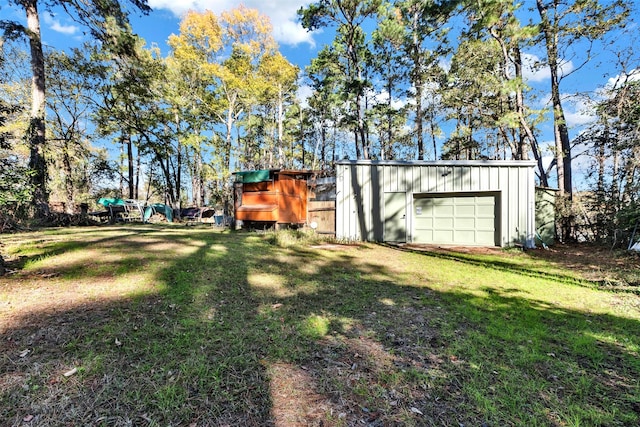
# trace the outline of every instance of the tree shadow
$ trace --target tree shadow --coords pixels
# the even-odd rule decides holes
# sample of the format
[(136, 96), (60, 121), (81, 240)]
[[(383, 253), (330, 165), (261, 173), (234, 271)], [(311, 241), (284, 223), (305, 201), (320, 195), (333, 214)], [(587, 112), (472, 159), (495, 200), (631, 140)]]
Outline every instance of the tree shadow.
[[(154, 293), (105, 302), (97, 300), (72, 307), (33, 312), (4, 325), (0, 353), (0, 417), (18, 426), (26, 415), (33, 415), (32, 425), (75, 424), (108, 425), (396, 425), (509, 424), (510, 405), (522, 404), (521, 423), (558, 425), (577, 413), (587, 422), (597, 420), (628, 421), (609, 410), (612, 403), (625, 415), (637, 407), (640, 397), (633, 387), (640, 375), (637, 354), (638, 320), (566, 310), (546, 302), (524, 298), (509, 290), (485, 288), (486, 298), (461, 291), (442, 292), (411, 283), (370, 255), (377, 254), (371, 245), (335, 251), (295, 247), (282, 249), (253, 234), (238, 235), (175, 229), (169, 234), (153, 229), (134, 245), (127, 235), (103, 240), (104, 249), (125, 248), (124, 258), (140, 253), (162, 265), (153, 279), (159, 284)], [(519, 376), (536, 385), (536, 389), (513, 382)], [(582, 396), (591, 386), (599, 393), (591, 399)], [(130, 273), (147, 265), (144, 261), (125, 270)], [(190, 249), (182, 253), (174, 250), (177, 245)], [(486, 394), (478, 396), (478, 388), (486, 387)], [(513, 396), (513, 402), (503, 402), (505, 395)], [(505, 351), (513, 360), (499, 357)], [(0, 282), (11, 286), (11, 277)], [(74, 367), (77, 373), (64, 377)]]
[(538, 268), (532, 268), (519, 262), (518, 258), (512, 259), (504, 257), (497, 259), (495, 255), (490, 257), (483, 255), (478, 255), (461, 253), (453, 251), (444, 252), (427, 249), (419, 249), (411, 247), (404, 247), (386, 244), (382, 244), (388, 247), (397, 250), (419, 254), (428, 257), (454, 261), (476, 266), (491, 268), (497, 271), (513, 273), (534, 278), (545, 279), (551, 280), (563, 283), (572, 284), (580, 286), (593, 287), (598, 285), (600, 281), (593, 281), (576, 276), (578, 275), (563, 274), (559, 272), (549, 271), (545, 271)]
[[(79, 237), (72, 241), (55, 241), (55, 234), (32, 241), (33, 247), (28, 250), (29, 254), (14, 256), (6, 262), (8, 269), (15, 271), (21, 270), (29, 263), (37, 260), (92, 248), (92, 247), (106, 243), (111, 241), (115, 245), (122, 241), (125, 236), (143, 236), (154, 232), (153, 226), (127, 227), (110, 226), (106, 227), (89, 227), (92, 234), (97, 230), (101, 230), (99, 234), (105, 237), (91, 238), (86, 238), (88, 228), (84, 227), (75, 227), (71, 230)], [(69, 234), (68, 229), (62, 229), (68, 231), (64, 234)]]

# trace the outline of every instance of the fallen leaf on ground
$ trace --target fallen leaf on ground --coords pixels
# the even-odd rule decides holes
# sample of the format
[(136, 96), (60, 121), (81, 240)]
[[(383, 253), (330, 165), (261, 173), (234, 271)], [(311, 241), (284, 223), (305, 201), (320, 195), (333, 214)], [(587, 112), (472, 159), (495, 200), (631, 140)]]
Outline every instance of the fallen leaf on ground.
[(74, 368), (64, 373), (63, 376), (68, 377), (69, 377), (77, 373), (77, 368)]

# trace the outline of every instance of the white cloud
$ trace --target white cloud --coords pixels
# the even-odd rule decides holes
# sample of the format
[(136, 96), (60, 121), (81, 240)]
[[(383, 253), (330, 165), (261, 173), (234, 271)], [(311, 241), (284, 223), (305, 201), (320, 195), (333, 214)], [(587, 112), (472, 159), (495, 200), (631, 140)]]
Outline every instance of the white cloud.
[(595, 107), (593, 101), (583, 96), (566, 96), (564, 105), (566, 122), (569, 127), (575, 127), (579, 128), (596, 120)]
[[(561, 94), (562, 104), (566, 122), (570, 128), (579, 128), (596, 120), (595, 109), (594, 103), (598, 100), (592, 100), (586, 97), (574, 94), (566, 94)], [(551, 103), (552, 104), (550, 92), (538, 99), (540, 100), (539, 107), (547, 109), (549, 120), (553, 120)]]
[[(533, 54), (524, 53), (522, 54), (523, 68), (523, 77), (526, 82), (537, 83), (550, 79), (551, 76), (549, 68), (539, 57)], [(569, 74), (575, 67), (571, 61), (561, 61), (560, 64), (559, 71), (561, 76)]]
[(313, 94), (313, 89), (311, 86), (307, 85), (301, 85), (298, 89), (297, 94), (297, 98), (300, 102), (302, 106), (306, 108), (308, 105), (307, 99)]
[[(311, 3), (311, 0), (279, 0), (275, 1), (255, 0), (245, 0), (243, 4), (247, 7), (259, 10), (263, 14), (269, 16), (273, 27), (273, 36), (279, 43), (293, 45), (304, 43), (314, 46), (313, 34), (306, 31), (297, 21), (297, 10)], [(179, 17), (189, 10), (203, 11), (208, 9), (216, 14), (238, 7), (237, 0), (185, 0), (181, 1), (169, 0), (149, 0), (148, 4), (153, 10), (165, 9), (170, 11), (175, 15)]]
[[(373, 90), (369, 89), (368, 91), (368, 95), (372, 100), (376, 104), (380, 105), (381, 104), (387, 104), (389, 100), (389, 96), (388, 92), (382, 91), (375, 94)], [(400, 109), (406, 106), (407, 102), (403, 99), (393, 98), (391, 101), (391, 107), (395, 109)]]
[(51, 14), (45, 13), (43, 17), (46, 25), (53, 31), (67, 35), (74, 35), (79, 29), (76, 25), (62, 25), (59, 20), (55, 19)]
[(622, 73), (610, 78), (605, 86), (606, 90), (613, 90), (618, 88), (625, 83), (630, 82), (635, 82), (640, 81), (640, 69), (636, 68), (627, 73)]
[(449, 58), (441, 58), (438, 63), (439, 66), (447, 73), (450, 71), (451, 67), (451, 59)]
[(565, 117), (567, 124), (570, 128), (573, 127), (578, 127), (592, 122), (595, 120), (595, 116), (591, 112), (584, 110), (576, 110), (572, 111), (565, 111)]

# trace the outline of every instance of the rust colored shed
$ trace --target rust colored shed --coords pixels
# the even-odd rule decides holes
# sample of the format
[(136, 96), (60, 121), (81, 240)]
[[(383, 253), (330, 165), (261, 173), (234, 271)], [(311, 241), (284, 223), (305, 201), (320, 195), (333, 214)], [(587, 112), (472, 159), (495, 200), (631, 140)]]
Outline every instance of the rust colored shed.
[(245, 171), (235, 173), (236, 179), (234, 187), (235, 220), (238, 225), (251, 224), (272, 224), (278, 227), (282, 225), (295, 225), (300, 226), (305, 224), (307, 220), (307, 180), (313, 172), (307, 171), (273, 169), (269, 170)]

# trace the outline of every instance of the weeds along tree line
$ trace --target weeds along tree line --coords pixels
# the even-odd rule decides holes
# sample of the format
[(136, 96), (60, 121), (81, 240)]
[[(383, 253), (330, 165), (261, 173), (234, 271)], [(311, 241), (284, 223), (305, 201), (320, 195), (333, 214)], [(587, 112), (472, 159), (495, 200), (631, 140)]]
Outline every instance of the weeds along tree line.
[[(161, 201), (172, 206), (226, 204), (232, 197), (231, 171), (243, 169), (288, 168), (330, 170), (336, 158), (385, 160), (508, 159), (536, 160), (538, 185), (557, 187), (558, 227), (561, 240), (622, 241), (638, 219), (639, 148), (638, 57), (632, 20), (635, 4), (622, 1), (566, 0), (528, 2), (461, 0), (319, 0), (297, 11), (304, 29), (331, 31), (334, 37), (303, 70), (281, 54), (267, 16), (244, 6), (219, 14), (190, 11), (182, 19), (178, 33), (169, 37), (166, 52), (136, 35), (126, 11), (145, 14), (151, 10), (145, 0), (89, 2), (9, 0), (9, 5), (24, 10), (27, 26), (17, 21), (1, 21), (0, 116), (0, 212), (20, 218), (46, 216), (49, 200), (63, 201), (68, 209), (105, 195)], [(569, 59), (577, 70), (605, 51), (614, 56), (617, 79), (586, 95), (595, 120), (577, 133), (568, 126), (563, 87), (573, 77), (563, 69)], [(95, 40), (76, 49), (64, 50), (41, 46), (39, 16), (57, 5), (88, 29)], [(548, 72), (548, 102), (542, 107), (526, 76), (533, 71)], [(550, 146), (541, 139), (543, 126), (553, 127), (554, 142)], [(590, 172), (578, 184), (575, 179), (575, 165)], [(297, 94), (303, 86), (311, 90), (304, 100)], [(530, 52), (540, 54), (534, 63)]]

